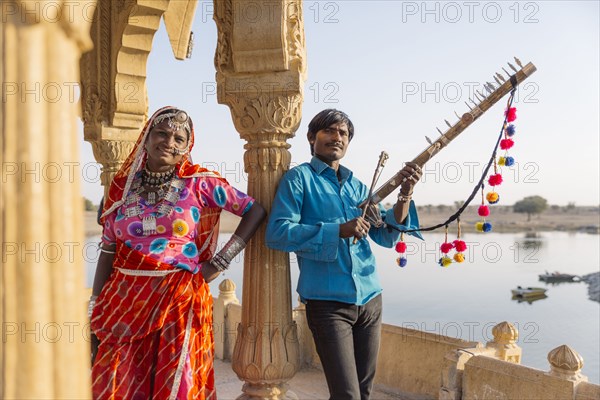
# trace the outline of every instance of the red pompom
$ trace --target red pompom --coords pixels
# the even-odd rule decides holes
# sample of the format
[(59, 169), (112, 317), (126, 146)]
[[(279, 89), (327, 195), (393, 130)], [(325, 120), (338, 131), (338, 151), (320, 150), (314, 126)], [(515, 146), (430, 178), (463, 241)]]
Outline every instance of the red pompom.
[(486, 205), (481, 205), (478, 210), (478, 212), (479, 216), (486, 217), (490, 215), (490, 211), (488, 206)]
[(460, 240), (456, 240), (453, 242), (454, 248), (455, 248), (457, 252), (462, 252), (466, 251), (467, 247), (466, 243), (464, 241)]
[(440, 247), (441, 252), (447, 254), (453, 248), (453, 244), (452, 243), (444, 242)]
[(513, 122), (517, 117), (516, 112), (516, 108), (514, 107), (512, 107), (508, 109), (505, 114), (507, 118), (507, 122)]
[(501, 174), (494, 174), (489, 177), (488, 182), (490, 186), (497, 186), (501, 184), (503, 180)]
[(401, 241), (396, 244), (395, 249), (398, 253), (402, 253), (406, 252), (407, 247), (405, 242), (404, 242)]
[(514, 143), (515, 142), (511, 139), (502, 139), (500, 142), (500, 148), (503, 150), (507, 150), (513, 147)]

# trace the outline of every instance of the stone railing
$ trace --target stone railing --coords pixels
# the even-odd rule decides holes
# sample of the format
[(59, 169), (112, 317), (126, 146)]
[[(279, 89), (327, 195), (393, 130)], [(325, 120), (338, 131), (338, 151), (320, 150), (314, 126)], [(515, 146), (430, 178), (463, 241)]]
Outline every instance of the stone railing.
[[(508, 322), (501, 322), (492, 329), (493, 340), (485, 344), (453, 338), (428, 332), (385, 324), (382, 329), (382, 340), (375, 384), (382, 388), (398, 394), (407, 399), (431, 399), (450, 400), (473, 399), (528, 399), (585, 400), (600, 399), (600, 386), (586, 382), (588, 378), (581, 374), (583, 358), (567, 345), (560, 346), (548, 353), (549, 371), (544, 371), (520, 365), (522, 350), (517, 344), (518, 330)], [(224, 280), (219, 286), (220, 292), (214, 303), (215, 354), (218, 359), (231, 360), (238, 325), (241, 319), (241, 307), (235, 295), (235, 284), (230, 280)], [(306, 320), (304, 306), (300, 305), (294, 311), (293, 316), (297, 325), (301, 367), (321, 368)]]

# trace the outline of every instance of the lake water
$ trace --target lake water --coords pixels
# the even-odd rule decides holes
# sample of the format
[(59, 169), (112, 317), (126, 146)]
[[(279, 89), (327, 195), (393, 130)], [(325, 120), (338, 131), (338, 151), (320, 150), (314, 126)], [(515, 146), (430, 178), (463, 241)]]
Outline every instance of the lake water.
[[(445, 237), (442, 233), (426, 233), (426, 242), (408, 239), (408, 265), (403, 268), (396, 266), (396, 251), (371, 244), (377, 259), (379, 275), (383, 286), (384, 322), (395, 325), (463, 339), (485, 342), (493, 338), (491, 330), (499, 322), (508, 321), (514, 324), (520, 333), (517, 344), (523, 348), (522, 364), (546, 371), (550, 369), (547, 359), (548, 351), (566, 343), (584, 358), (583, 374), (593, 383), (600, 384), (600, 304), (588, 299), (586, 283), (563, 283), (553, 285), (538, 281), (538, 275), (548, 270), (581, 275), (599, 271), (600, 265), (600, 244), (598, 236), (579, 233), (547, 232), (533, 240), (527, 239), (523, 233), (509, 234), (492, 233), (462, 235), (469, 246), (464, 264), (455, 263), (446, 268), (438, 266), (439, 246)], [(511, 299), (511, 290), (519, 285), (545, 287), (547, 297), (530, 303)], [(229, 271), (210, 284), (213, 295), (218, 296), (218, 284), (227, 277), (237, 284), (237, 298), (242, 299), (242, 257), (237, 257)], [(87, 286), (91, 286), (95, 265), (95, 258), (87, 251)], [(298, 273), (295, 257), (291, 255), (291, 287), (295, 290)], [(223, 243), (229, 238), (229, 234), (222, 234), (219, 241)], [(297, 304), (297, 294), (293, 291), (293, 305)], [(90, 238), (89, 242), (97, 242), (99, 238)]]

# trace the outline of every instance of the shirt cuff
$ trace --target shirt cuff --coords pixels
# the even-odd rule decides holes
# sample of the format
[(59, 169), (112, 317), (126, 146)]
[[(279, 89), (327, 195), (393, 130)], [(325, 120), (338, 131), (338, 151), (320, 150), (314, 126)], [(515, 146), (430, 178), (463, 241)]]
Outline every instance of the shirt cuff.
[[(385, 222), (389, 225), (393, 226), (401, 230), (411, 230), (420, 228), (419, 220), (417, 210), (415, 204), (412, 199), (409, 204), (409, 210), (407, 215), (403, 223), (397, 223), (395, 218), (394, 211), (395, 205), (391, 208), (386, 211), (386, 215)], [(424, 240), (419, 230), (414, 232), (408, 232), (407, 234), (418, 238)]]

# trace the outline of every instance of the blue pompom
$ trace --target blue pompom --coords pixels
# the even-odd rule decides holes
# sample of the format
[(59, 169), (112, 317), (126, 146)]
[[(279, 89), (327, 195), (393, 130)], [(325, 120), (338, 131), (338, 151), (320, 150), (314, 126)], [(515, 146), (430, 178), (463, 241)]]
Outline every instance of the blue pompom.
[(407, 258), (403, 257), (400, 258), (400, 262), (399, 266), (401, 267), (405, 267), (407, 264)]
[(492, 224), (488, 222), (485, 222), (483, 225), (483, 232), (490, 232), (492, 229)]
[(516, 128), (513, 124), (509, 124), (507, 128), (506, 129), (506, 134), (511, 137), (516, 133)]
[(513, 157), (509, 156), (508, 156), (506, 157), (505, 158), (505, 166), (507, 166), (509, 167), (514, 165), (515, 161)]

